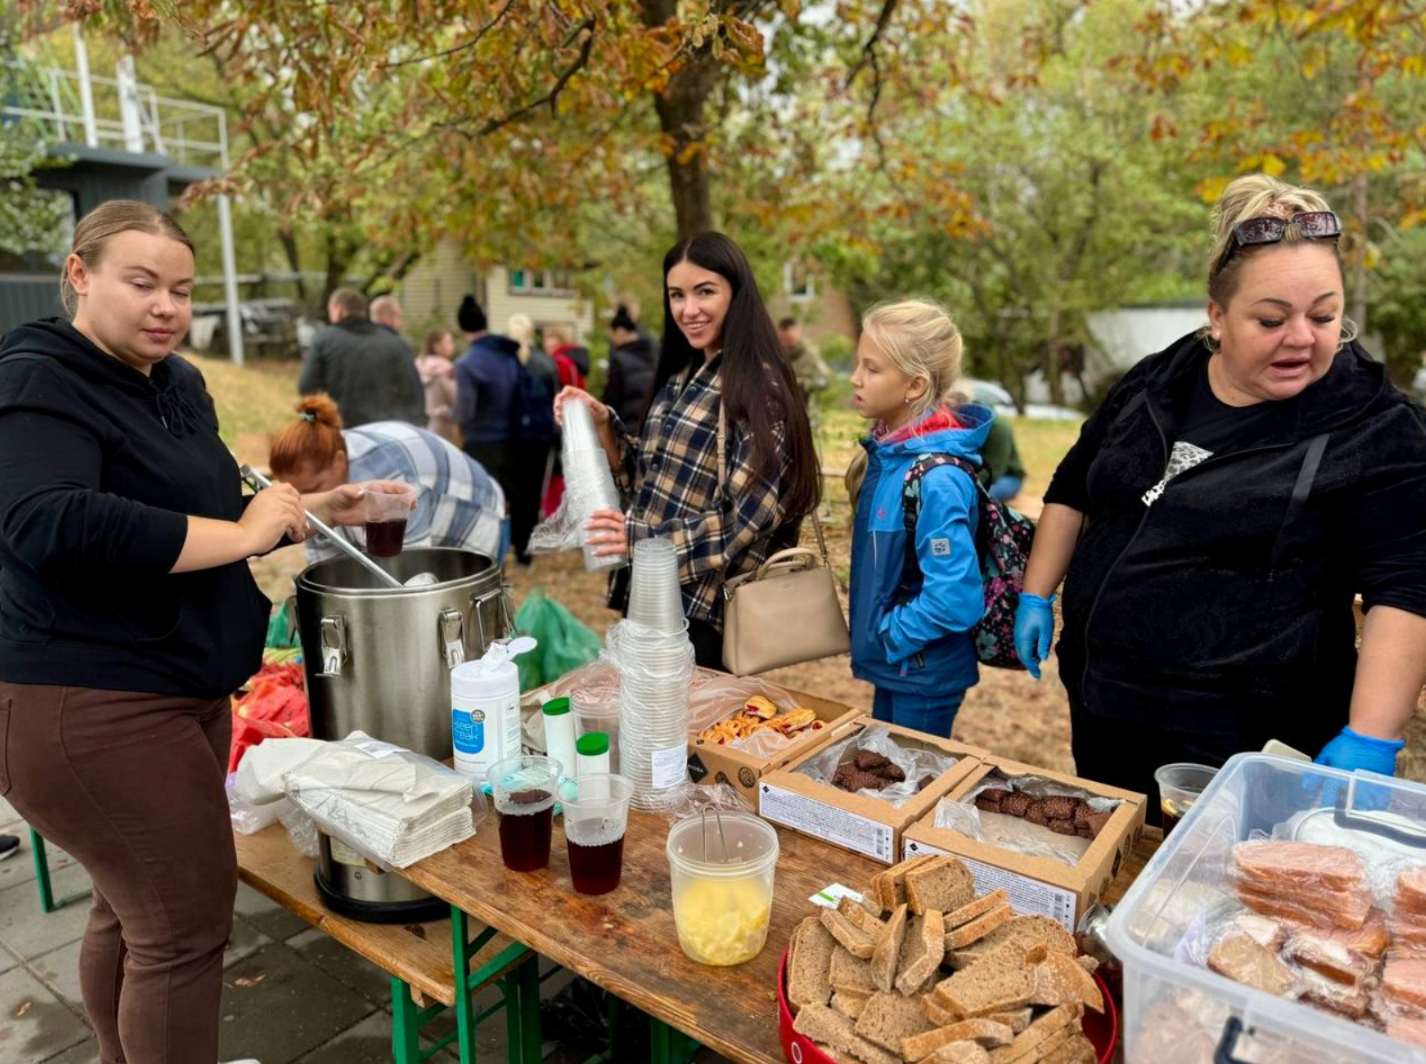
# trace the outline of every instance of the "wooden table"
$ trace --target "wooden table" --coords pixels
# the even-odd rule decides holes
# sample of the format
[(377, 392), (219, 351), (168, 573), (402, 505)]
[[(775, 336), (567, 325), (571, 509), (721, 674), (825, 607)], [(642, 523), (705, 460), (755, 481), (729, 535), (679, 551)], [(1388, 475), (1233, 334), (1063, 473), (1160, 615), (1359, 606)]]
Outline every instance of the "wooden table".
[[(669, 869), (664, 848), (669, 824), (663, 817), (632, 812), (625, 846), (623, 882), (614, 893), (590, 898), (573, 891), (561, 822), (556, 819), (550, 866), (538, 873), (511, 873), (502, 864), (493, 811), (473, 838), (404, 870), (410, 880), (478, 920), (509, 936), (739, 1064), (785, 1064), (777, 1027), (776, 987), (779, 962), (795, 925), (813, 910), (810, 897), (834, 881), (860, 890), (883, 865), (782, 828), (768, 945), (753, 962), (730, 968), (710, 968), (687, 959), (678, 944), (671, 907)], [(1106, 897), (1119, 898), (1161, 841), (1157, 832), (1147, 832)]]

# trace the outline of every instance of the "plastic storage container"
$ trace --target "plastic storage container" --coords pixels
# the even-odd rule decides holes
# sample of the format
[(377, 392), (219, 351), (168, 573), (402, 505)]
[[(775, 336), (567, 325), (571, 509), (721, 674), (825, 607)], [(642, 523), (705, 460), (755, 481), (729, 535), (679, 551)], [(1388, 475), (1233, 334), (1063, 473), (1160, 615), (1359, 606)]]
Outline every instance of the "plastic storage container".
[(686, 817), (670, 829), (667, 845), (671, 876), (672, 903), (679, 943), (688, 957), (702, 964), (728, 966), (744, 963), (756, 957), (766, 945), (779, 844), (775, 828), (753, 814), (733, 812), (716, 816), (703, 814)]
[[(1426, 786), (1369, 774), (1352, 775), (1308, 763), (1260, 754), (1242, 754), (1230, 759), (1151, 860), (1109, 918), (1108, 945), (1122, 961), (1124, 994), (1121, 1026), (1127, 1064), (1290, 1061), (1294, 1064), (1421, 1063), (1426, 1053), (1369, 1028), (1295, 1001), (1275, 997), (1224, 978), (1191, 960), (1205, 929), (1223, 914), (1240, 910), (1230, 877), (1234, 847), (1252, 838), (1267, 837), (1305, 811), (1322, 809), (1308, 819), (1297, 818), (1293, 837), (1302, 841), (1333, 842), (1359, 851), (1372, 872), (1370, 853), (1386, 844), (1409, 862), (1419, 847), (1420, 863), (1426, 864)], [(1380, 837), (1384, 826), (1396, 837), (1387, 842)]]

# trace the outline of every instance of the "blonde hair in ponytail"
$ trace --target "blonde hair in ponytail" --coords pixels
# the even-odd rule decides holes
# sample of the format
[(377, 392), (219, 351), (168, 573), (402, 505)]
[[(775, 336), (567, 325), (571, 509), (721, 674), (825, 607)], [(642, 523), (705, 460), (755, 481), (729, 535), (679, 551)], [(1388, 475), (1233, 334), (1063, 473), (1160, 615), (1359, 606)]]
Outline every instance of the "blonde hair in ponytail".
[[(962, 399), (955, 391), (956, 382), (960, 379), (963, 354), (963, 338), (946, 308), (935, 301), (919, 298), (877, 304), (862, 319), (862, 335), (873, 344), (895, 368), (912, 378), (921, 377), (929, 383), (924, 393), (911, 403), (911, 421), (919, 420), (927, 414), (948, 403), (958, 404)], [(846, 488), (854, 506), (866, 473), (867, 453), (862, 449), (852, 459), (845, 478)]]
[(518, 313), (510, 316), (507, 321), (506, 334), (509, 338), (516, 341), (519, 346), (518, 356), (521, 364), (527, 364), (535, 338), (535, 329), (533, 321), (529, 316), (522, 313)]

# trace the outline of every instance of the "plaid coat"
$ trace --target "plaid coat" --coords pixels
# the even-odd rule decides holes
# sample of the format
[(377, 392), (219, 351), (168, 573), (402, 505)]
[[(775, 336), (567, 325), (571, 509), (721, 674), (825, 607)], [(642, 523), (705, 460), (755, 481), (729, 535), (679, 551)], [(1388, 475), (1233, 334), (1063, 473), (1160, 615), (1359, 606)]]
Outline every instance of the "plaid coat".
[[(783, 458), (776, 480), (755, 477), (752, 467), (752, 440), (744, 425), (729, 422), (725, 428), (727, 484), (720, 488), (717, 442), (721, 403), (720, 356), (671, 378), (654, 401), (640, 437), (629, 435), (615, 419), (622, 460), (614, 472), (627, 508), (626, 528), (631, 547), (640, 540), (657, 536), (671, 537), (677, 547), (685, 612), (689, 617), (722, 627), (724, 581), (757, 569), (772, 553), (797, 544), (801, 519), (785, 517), (779, 492), (788, 475), (784, 424), (775, 425), (776, 451)], [(627, 587), (627, 569), (623, 580), (611, 580), (610, 604), (621, 609), (623, 589)]]

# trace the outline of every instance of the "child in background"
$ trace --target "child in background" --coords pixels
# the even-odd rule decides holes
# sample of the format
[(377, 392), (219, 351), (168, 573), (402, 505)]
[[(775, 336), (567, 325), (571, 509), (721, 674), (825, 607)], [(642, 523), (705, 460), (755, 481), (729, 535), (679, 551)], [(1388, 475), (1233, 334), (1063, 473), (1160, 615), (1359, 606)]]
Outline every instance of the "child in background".
[[(947, 738), (967, 689), (978, 681), (978, 659), (970, 630), (983, 616), (983, 589), (974, 541), (979, 491), (971, 474), (953, 462), (917, 466), (920, 456), (946, 456), (976, 467), (994, 416), (986, 407), (954, 404), (953, 387), (961, 374), (962, 338), (945, 309), (930, 301), (910, 300), (877, 306), (865, 316), (852, 380), (857, 411), (873, 426), (847, 473), (847, 486), (855, 509), (850, 597), (853, 675), (875, 684), (874, 718)], [(906, 572), (908, 556), (904, 501), (913, 467), (921, 498), (913, 537), (917, 572)]]

